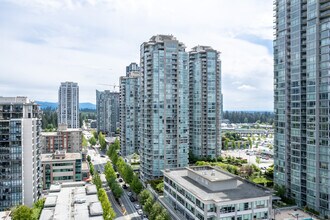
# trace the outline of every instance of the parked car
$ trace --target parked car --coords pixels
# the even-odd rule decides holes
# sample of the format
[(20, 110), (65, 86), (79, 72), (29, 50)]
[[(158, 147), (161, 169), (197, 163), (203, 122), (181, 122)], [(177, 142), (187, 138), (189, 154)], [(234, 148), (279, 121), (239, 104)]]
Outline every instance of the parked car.
[(130, 198), (132, 196), (132, 192), (128, 192), (127, 194)]
[(143, 213), (142, 209), (140, 209), (136, 212), (140, 215), (143, 215)]
[(118, 181), (120, 182), (123, 182), (123, 179), (121, 178), (120, 177)]
[(125, 189), (127, 189), (128, 188), (126, 184), (123, 184), (122, 188)]
[(136, 210), (137, 208), (137, 210), (141, 209), (140, 205), (139, 204), (135, 204), (134, 206)]
[(136, 201), (134, 197), (130, 196), (129, 198), (131, 202), (135, 202)]

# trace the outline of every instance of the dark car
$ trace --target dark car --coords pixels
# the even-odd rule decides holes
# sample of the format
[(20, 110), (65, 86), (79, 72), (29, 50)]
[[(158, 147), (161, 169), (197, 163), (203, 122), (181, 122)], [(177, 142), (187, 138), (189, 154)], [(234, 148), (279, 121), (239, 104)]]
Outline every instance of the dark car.
[(118, 181), (120, 182), (123, 182), (123, 179), (121, 178), (120, 177)]
[(127, 189), (128, 188), (126, 184), (123, 184), (122, 188), (123, 186), (123, 189)]
[(131, 202), (135, 202), (136, 201), (134, 197), (130, 196), (129, 198)]

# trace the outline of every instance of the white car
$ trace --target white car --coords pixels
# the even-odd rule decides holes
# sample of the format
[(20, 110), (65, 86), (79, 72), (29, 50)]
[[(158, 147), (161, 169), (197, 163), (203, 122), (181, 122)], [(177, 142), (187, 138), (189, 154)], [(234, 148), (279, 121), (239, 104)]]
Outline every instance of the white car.
[(141, 208), (139, 204), (135, 204), (134, 207), (138, 210)]
[(136, 212), (140, 215), (143, 215), (143, 213), (142, 209), (140, 209)]

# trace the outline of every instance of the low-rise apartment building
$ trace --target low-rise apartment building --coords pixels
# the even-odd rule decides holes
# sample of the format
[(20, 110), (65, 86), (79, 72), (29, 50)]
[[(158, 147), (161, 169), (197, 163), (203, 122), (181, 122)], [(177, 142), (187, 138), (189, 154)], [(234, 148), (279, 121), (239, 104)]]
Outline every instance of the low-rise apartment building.
[(91, 220), (103, 220), (103, 211), (102, 206), (98, 198), (97, 193), (97, 189), (95, 185), (87, 184), (83, 182), (69, 182), (67, 183), (57, 184), (51, 185), (47, 195), (46, 194), (45, 199), (44, 207), (41, 213), (40, 220)]
[(67, 124), (60, 124), (57, 132), (41, 132), (41, 139), (42, 153), (53, 153), (58, 150), (62, 151), (63, 150), (70, 153), (81, 152), (82, 144), (82, 129), (78, 128), (67, 128)]
[(225, 220), (265, 220), (271, 218), (272, 202), (272, 193), (266, 188), (252, 183), (241, 178), (210, 166), (203, 166), (199, 167), (189, 167), (164, 171), (164, 192), (165, 202), (181, 216), (185, 219), (216, 220), (214, 219)]
[[(89, 170), (83, 165), (81, 153), (67, 153), (64, 151), (58, 151), (53, 154), (42, 154), (41, 159), (43, 174), (43, 189), (49, 189), (50, 185), (56, 183), (68, 182), (77, 181), (82, 181), (84, 177), (88, 178), (88, 174)], [(82, 170), (85, 172), (83, 174)]]

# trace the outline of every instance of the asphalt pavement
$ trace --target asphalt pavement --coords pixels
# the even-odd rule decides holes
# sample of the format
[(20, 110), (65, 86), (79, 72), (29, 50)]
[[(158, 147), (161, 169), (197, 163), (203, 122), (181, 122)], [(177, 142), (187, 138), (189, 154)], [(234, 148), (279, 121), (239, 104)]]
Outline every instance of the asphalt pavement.
[[(116, 214), (116, 219), (121, 220), (142, 220), (141, 216), (137, 213), (137, 211), (134, 206), (137, 202), (132, 203), (129, 198), (127, 194), (128, 190), (122, 189), (125, 191), (124, 192), (121, 198), (120, 197), (122, 203), (126, 210), (125, 216), (122, 212), (122, 209), (115, 199), (111, 191), (107, 191), (108, 198), (111, 203), (114, 210)], [(104, 167), (107, 162), (111, 160), (106, 156), (102, 157), (101, 156), (97, 148), (88, 148), (88, 155), (90, 155), (93, 164), (95, 169), (96, 170), (100, 173), (104, 173)], [(119, 184), (122, 186), (123, 183)]]

